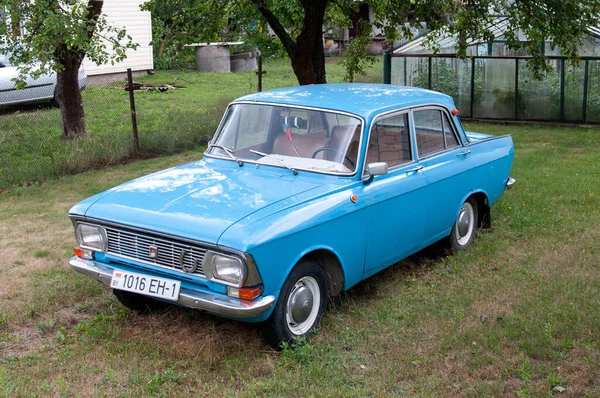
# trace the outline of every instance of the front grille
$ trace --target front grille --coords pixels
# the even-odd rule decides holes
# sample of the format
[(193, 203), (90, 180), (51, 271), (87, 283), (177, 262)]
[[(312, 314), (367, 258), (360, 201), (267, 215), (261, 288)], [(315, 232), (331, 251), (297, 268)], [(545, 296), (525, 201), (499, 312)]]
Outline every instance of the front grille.
[[(174, 239), (159, 236), (148, 233), (142, 233), (122, 228), (109, 226), (105, 226), (108, 240), (108, 248), (107, 253), (117, 255), (163, 267), (184, 272), (181, 265), (181, 257), (183, 251), (183, 264), (186, 269), (191, 270), (195, 264), (197, 269), (191, 274), (204, 276), (204, 272), (202, 266), (202, 261), (207, 250), (207, 248)], [(157, 249), (157, 255), (154, 259), (150, 257), (150, 247), (153, 246)]]

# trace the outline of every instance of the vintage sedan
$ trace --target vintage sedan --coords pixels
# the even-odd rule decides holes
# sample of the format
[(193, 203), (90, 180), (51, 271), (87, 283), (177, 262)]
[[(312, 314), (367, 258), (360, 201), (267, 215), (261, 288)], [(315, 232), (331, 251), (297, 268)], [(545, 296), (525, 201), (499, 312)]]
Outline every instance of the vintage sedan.
[(508, 176), (515, 156), (511, 136), (498, 137), (464, 131), (451, 97), (423, 89), (366, 84), (332, 84), (285, 88), (244, 96), (230, 104), (202, 159), (134, 180), (82, 201), (70, 210), (77, 242), (70, 265), (75, 270), (109, 285), (122, 303), (133, 310), (147, 310), (168, 302), (248, 322), (259, 322), (263, 340), (277, 348), (282, 342), (292, 342), (313, 332), (327, 308), (328, 298), (339, 294), (364, 279), (443, 238), (453, 250), (464, 250), (473, 244), (477, 229), (491, 226), (490, 207), (516, 181)]

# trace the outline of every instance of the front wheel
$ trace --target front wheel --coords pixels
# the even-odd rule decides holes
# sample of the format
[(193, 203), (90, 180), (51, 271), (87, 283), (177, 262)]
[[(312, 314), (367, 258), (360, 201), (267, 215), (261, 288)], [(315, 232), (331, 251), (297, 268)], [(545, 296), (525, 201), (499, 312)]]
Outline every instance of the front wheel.
[(460, 251), (468, 249), (474, 242), (476, 234), (476, 229), (478, 218), (478, 212), (477, 203), (474, 198), (469, 198), (461, 207), (457, 218), (454, 224), (449, 238), (451, 249), (455, 251)]
[(318, 264), (308, 261), (302, 261), (296, 265), (284, 283), (277, 303), (270, 317), (261, 326), (261, 336), (265, 342), (275, 348), (280, 349), (283, 342), (292, 344), (302, 337), (309, 337), (319, 324), (327, 305), (327, 284), (324, 272)]

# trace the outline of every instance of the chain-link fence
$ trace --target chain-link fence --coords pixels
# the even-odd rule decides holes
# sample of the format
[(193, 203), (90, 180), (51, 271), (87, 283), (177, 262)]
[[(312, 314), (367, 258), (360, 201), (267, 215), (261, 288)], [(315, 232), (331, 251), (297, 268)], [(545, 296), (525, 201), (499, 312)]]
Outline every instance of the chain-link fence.
[[(35, 183), (59, 176), (112, 164), (117, 164), (135, 157), (140, 158), (173, 153), (192, 148), (207, 141), (214, 132), (228, 101), (249, 91), (226, 93), (220, 96), (218, 88), (209, 87), (216, 92), (209, 100), (203, 93), (203, 83), (191, 72), (162, 73), (159, 79), (144, 72), (134, 77), (133, 84), (139, 136), (139, 150), (135, 149), (130, 97), (126, 72), (117, 75), (89, 76), (82, 94), (85, 112), (86, 132), (83, 136), (68, 140), (62, 139), (61, 112), (55, 101), (56, 78), (52, 76), (28, 81), (26, 89), (16, 90), (11, 74), (16, 72), (6, 65), (0, 68), (0, 190), (16, 185)], [(256, 76), (252, 79), (256, 90)]]

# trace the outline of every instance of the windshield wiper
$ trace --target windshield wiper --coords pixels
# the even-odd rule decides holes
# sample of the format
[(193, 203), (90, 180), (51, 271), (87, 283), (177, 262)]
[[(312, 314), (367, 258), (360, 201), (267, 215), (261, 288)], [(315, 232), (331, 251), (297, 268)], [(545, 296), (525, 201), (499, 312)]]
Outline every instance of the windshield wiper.
[[(276, 160), (283, 166), (293, 172), (294, 176), (298, 174), (298, 171), (296, 169), (289, 166), (285, 164), (285, 162), (281, 159), (278, 158), (274, 156), (272, 158)], [(269, 156), (270, 155), (261, 152), (250, 149), (249, 151), (252, 153), (256, 154), (263, 157)]]
[(234, 155), (235, 152), (232, 150), (224, 146), (216, 144), (211, 144), (210, 146), (211, 148), (214, 147), (221, 149), (225, 152), (241, 167), (243, 166), (243, 162)]

